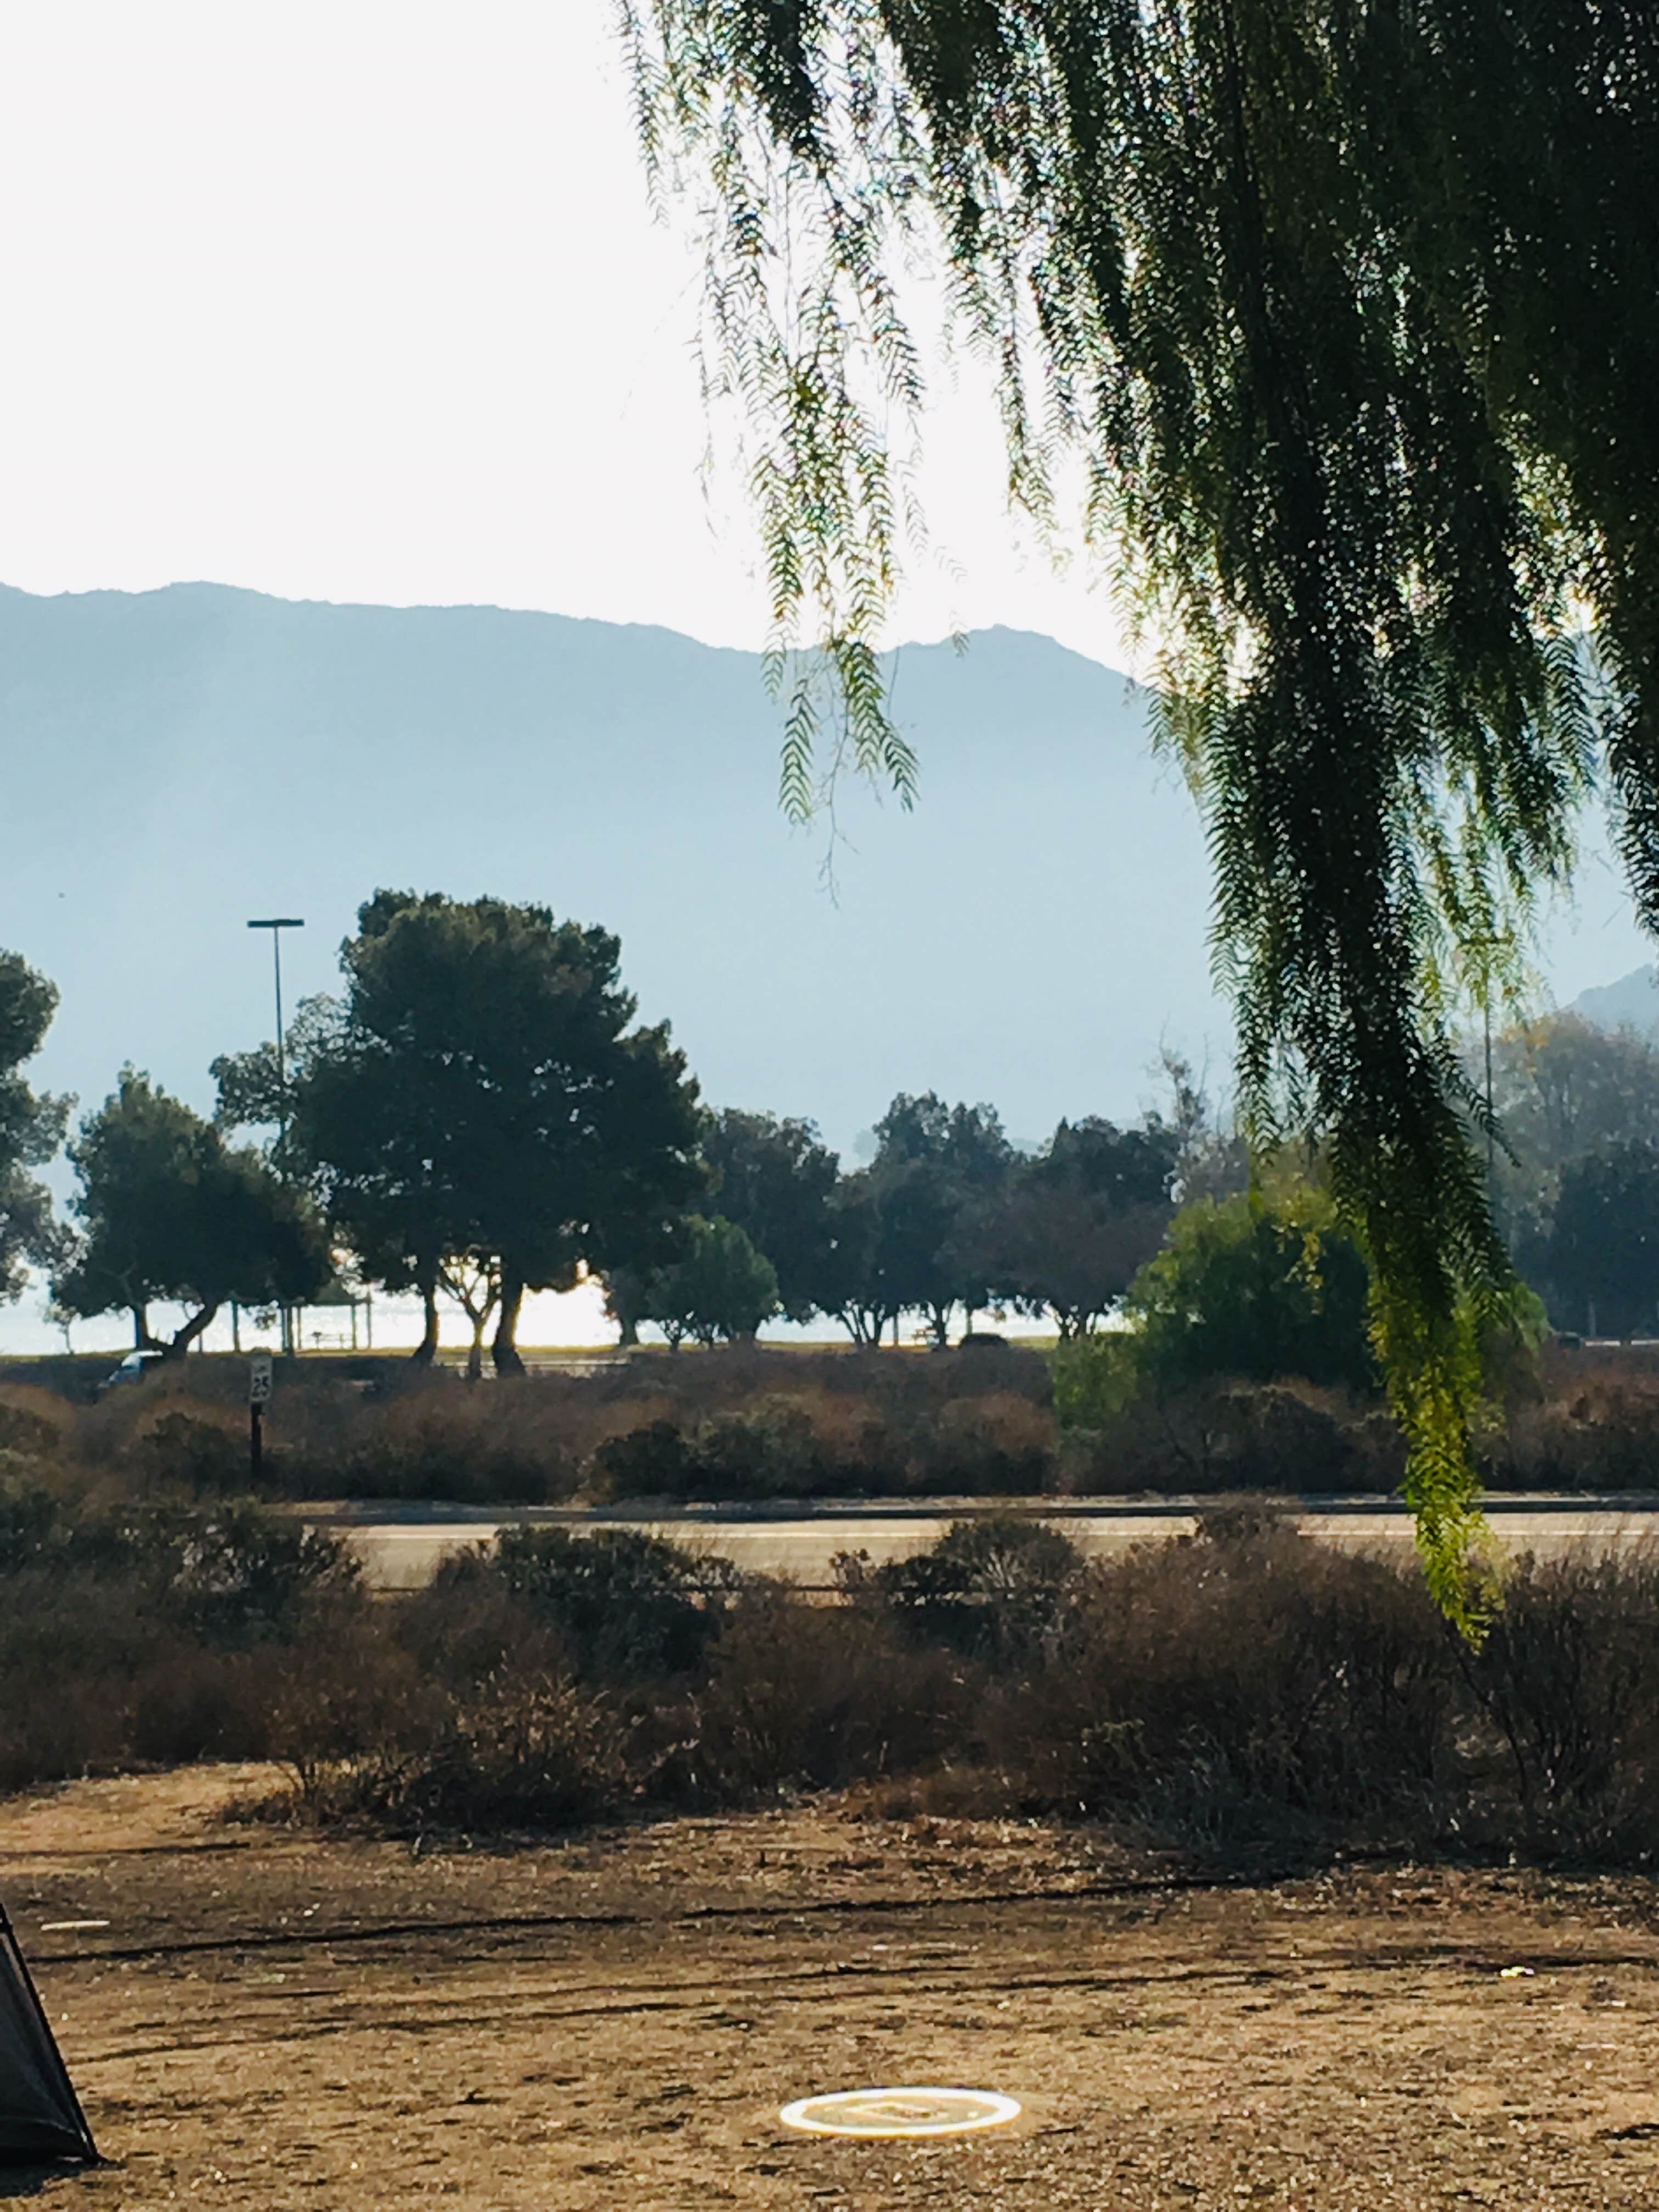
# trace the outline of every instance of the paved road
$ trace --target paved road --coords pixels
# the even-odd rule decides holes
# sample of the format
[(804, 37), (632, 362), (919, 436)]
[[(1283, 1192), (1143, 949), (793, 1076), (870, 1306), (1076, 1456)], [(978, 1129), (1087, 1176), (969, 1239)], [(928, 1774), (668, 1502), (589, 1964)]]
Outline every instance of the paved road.
[[(956, 1508), (922, 1506), (900, 1510), (849, 1507), (788, 1518), (713, 1510), (662, 1517), (527, 1511), (469, 1520), (410, 1510), (399, 1516), (319, 1511), (307, 1516), (333, 1526), (360, 1552), (374, 1586), (388, 1590), (417, 1588), (428, 1580), (443, 1557), (466, 1547), (489, 1541), (503, 1525), (557, 1523), (590, 1531), (615, 1527), (641, 1528), (732, 1560), (747, 1570), (789, 1575), (805, 1587), (828, 1586), (835, 1553), (862, 1550), (878, 1561), (905, 1556), (933, 1543), (957, 1516)], [(1498, 1543), (1516, 1552), (1659, 1539), (1659, 1498), (1583, 1499), (1515, 1498), (1490, 1501), (1489, 1512)], [(1036, 1515), (1068, 1534), (1086, 1553), (1104, 1555), (1194, 1529), (1196, 1513), (1185, 1501), (1126, 1505), (1120, 1502), (1067, 1501), (1064, 1508)], [(1412, 1522), (1400, 1509), (1370, 1501), (1322, 1501), (1297, 1519), (1309, 1535), (1356, 1549), (1409, 1544)], [(1030, 1501), (1016, 1501), (1015, 1510), (1032, 1511)], [(963, 1510), (985, 1510), (983, 1501)]]

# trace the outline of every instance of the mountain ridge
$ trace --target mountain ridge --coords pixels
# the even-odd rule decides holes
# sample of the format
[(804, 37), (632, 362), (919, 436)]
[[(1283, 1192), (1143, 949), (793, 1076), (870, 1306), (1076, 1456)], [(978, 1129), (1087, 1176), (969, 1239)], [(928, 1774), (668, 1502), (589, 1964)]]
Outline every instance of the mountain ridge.
[(1135, 1111), (1162, 1036), (1223, 1054), (1228, 1024), (1210, 988), (1204, 844), (1189, 800), (1148, 749), (1144, 703), (1120, 674), (1035, 634), (1006, 628), (898, 650), (894, 711), (921, 754), (922, 799), (913, 814), (850, 785), (840, 794), (837, 904), (819, 886), (827, 824), (792, 833), (775, 807), (781, 713), (764, 691), (759, 656), (660, 628), (486, 606), (411, 609), (295, 599), (200, 580), (145, 592), (40, 595), (0, 587), (0, 724), (20, 853), (0, 905), (0, 936), (55, 977), (64, 1000), (40, 1075), (95, 1103), (128, 1057), (198, 1104), (208, 1100), (207, 1060), (270, 1032), (268, 952), (242, 927), (257, 912), (305, 913), (308, 930), (283, 945), (287, 999), (332, 982), (333, 948), (377, 884), (534, 898), (617, 930), (645, 1018), (670, 1018), (714, 1099), (811, 1115), (843, 1146), (903, 1087), (992, 1098), (1022, 1131), (1048, 1127), (1062, 1113)]
[(1579, 993), (1566, 1009), (1605, 1029), (1617, 1030), (1627, 1026), (1643, 1032), (1659, 1035), (1659, 969), (1650, 964), (1634, 970), (1607, 985), (1591, 987)]
[[(489, 606), (405, 607), (283, 598), (201, 580), (145, 591), (40, 595), (0, 584), (0, 739), (13, 837), (0, 891), (0, 939), (53, 977), (63, 1002), (32, 1079), (96, 1106), (128, 1060), (203, 1109), (212, 1105), (210, 1060), (271, 1034), (270, 945), (244, 926), (253, 915), (304, 915), (283, 948), (285, 1004), (337, 984), (337, 946), (378, 885), (534, 900), (617, 931), (643, 1020), (670, 1019), (709, 1101), (807, 1115), (847, 1155), (899, 1089), (994, 1102), (1017, 1137), (1039, 1139), (1061, 1115), (1132, 1115), (1160, 1089), (1152, 1066), (1167, 1041), (1224, 1077), (1232, 1032), (1209, 973), (1210, 873), (1201, 826), (1173, 768), (1151, 752), (1145, 696), (1118, 672), (1036, 634), (1008, 627), (899, 648), (893, 710), (921, 756), (921, 799), (913, 812), (849, 782), (836, 810), (837, 897), (822, 886), (829, 823), (792, 831), (776, 805), (781, 713), (765, 691), (760, 656), (654, 626)], [(1553, 930), (1543, 964), (1559, 996), (1647, 949), (1592, 836), (1580, 909)], [(23, 1307), (0, 1319), (5, 1340), (52, 1341)]]

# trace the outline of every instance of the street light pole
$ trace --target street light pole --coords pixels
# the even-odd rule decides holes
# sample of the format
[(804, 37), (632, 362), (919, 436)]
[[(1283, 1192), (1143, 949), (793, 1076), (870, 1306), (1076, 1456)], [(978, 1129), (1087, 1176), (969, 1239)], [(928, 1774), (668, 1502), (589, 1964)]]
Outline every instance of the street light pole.
[[(303, 918), (273, 917), (247, 921), (248, 928), (268, 930), (271, 933), (276, 1009), (276, 1041), (279, 1114), (279, 1142), (286, 1138), (288, 1121), (280, 953), (281, 932), (306, 926)], [(293, 1352), (291, 1312), (286, 1303), (280, 1307), (283, 1351), (287, 1353)]]
[(1499, 1223), (1495, 1167), (1495, 1134), (1490, 976), (1482, 994), (1484, 1045), (1485, 1097), (1486, 1121), (1486, 1199), (1495, 1228), (1499, 1229), (1507, 1249), (1511, 1241), (1504, 1224)]
[[(1506, 940), (1499, 936), (1484, 934), (1468, 940), (1465, 950), (1479, 957), (1479, 985), (1482, 1015), (1487, 1198), (1497, 1222), (1497, 1192), (1495, 1173), (1495, 1133), (1492, 1012), (1492, 965), (1494, 953), (1504, 947)], [(1506, 1233), (1503, 1240), (1507, 1246), (1510, 1240)]]

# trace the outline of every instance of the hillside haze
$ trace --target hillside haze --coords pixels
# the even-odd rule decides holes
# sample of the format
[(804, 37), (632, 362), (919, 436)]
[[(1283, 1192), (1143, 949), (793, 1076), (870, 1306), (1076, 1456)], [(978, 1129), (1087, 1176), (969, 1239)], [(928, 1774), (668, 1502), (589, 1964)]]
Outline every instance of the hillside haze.
[(1659, 972), (1650, 964), (1637, 969), (1611, 983), (1586, 989), (1573, 1000), (1569, 1009), (1600, 1027), (1613, 1030), (1628, 1027), (1644, 1034), (1659, 1034)]
[(835, 900), (820, 881), (828, 824), (792, 831), (775, 805), (779, 718), (755, 658), (660, 630), (483, 608), (399, 609), (289, 602), (213, 585), (42, 599), (0, 589), (0, 713), (13, 831), (0, 935), (58, 982), (63, 1004), (37, 1079), (95, 1103), (129, 1059), (201, 1107), (210, 1104), (210, 1060), (271, 1033), (270, 939), (245, 929), (250, 915), (301, 915), (308, 927), (284, 940), (285, 1000), (336, 985), (337, 944), (378, 884), (530, 900), (617, 931), (644, 1018), (670, 1018), (710, 1100), (808, 1115), (846, 1149), (900, 1088), (995, 1101), (1017, 1138), (1041, 1137), (1060, 1114), (1132, 1114), (1148, 1097), (1160, 1037), (1224, 1060), (1229, 1027), (1209, 988), (1204, 843), (1189, 799), (1149, 752), (1144, 706), (1120, 676), (1037, 636), (1000, 629), (897, 654), (893, 704), (921, 757), (921, 801), (912, 814), (854, 786), (843, 790)]

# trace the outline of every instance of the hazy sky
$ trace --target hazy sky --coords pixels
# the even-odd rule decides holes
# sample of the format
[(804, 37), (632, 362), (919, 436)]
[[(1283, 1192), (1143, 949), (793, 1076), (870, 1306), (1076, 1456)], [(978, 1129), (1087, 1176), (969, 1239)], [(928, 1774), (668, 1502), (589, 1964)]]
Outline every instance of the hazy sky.
[[(700, 477), (705, 423), (690, 347), (698, 288), (689, 209), (665, 227), (649, 214), (608, 0), (470, 0), (465, 7), (315, 0), (58, 0), (0, 18), (0, 277), (9, 337), (0, 367), (0, 580), (40, 592), (207, 578), (298, 596), (406, 603), (479, 601), (666, 624), (713, 642), (758, 646), (765, 618), (739, 488)], [(1004, 509), (1000, 439), (982, 374), (939, 368), (924, 493), (935, 533), (894, 625), (906, 637), (999, 621), (1042, 630), (1115, 663), (1114, 628), (1105, 600), (1021, 549)]]

